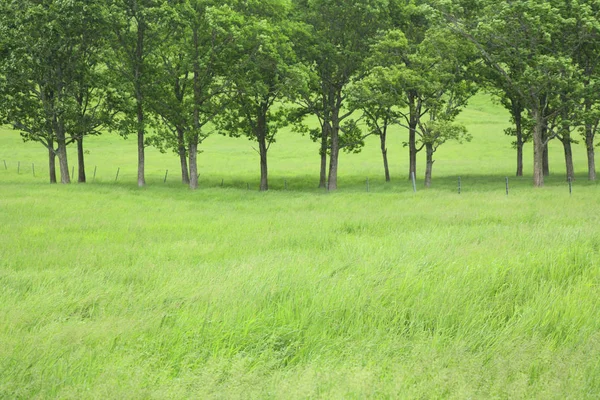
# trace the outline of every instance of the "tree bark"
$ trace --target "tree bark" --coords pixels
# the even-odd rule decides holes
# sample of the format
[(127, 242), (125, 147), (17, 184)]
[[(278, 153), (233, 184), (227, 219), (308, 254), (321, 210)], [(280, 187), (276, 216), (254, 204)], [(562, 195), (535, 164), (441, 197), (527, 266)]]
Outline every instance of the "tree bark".
[(57, 146), (57, 155), (59, 160), (59, 164), (61, 179), (61, 183), (66, 184), (71, 183), (70, 178), (67, 155), (66, 142), (66, 138), (63, 123), (55, 115), (54, 120), (54, 127), (56, 136)]
[(144, 39), (145, 33), (145, 22), (138, 20), (136, 49), (135, 58), (134, 82), (136, 101), (137, 125), (138, 166), (138, 187), (142, 187), (146, 185), (145, 178), (145, 158), (144, 129), (144, 121), (143, 98), (142, 90), (143, 70)]
[(434, 152), (433, 147), (433, 145), (429, 144), (425, 144), (426, 152), (426, 164), (425, 183), (424, 181), (425, 187), (429, 188), (431, 186), (432, 172), (433, 162), (434, 164), (433, 157)]
[(190, 184), (189, 169), (188, 171), (187, 156), (186, 151), (184, 130), (178, 126), (177, 130), (178, 140), (178, 153), (180, 160), (182, 179), (182, 183), (186, 185)]
[(266, 141), (264, 135), (261, 135), (258, 139), (260, 158), (260, 167), (261, 171), (260, 182), (260, 191), (268, 191), (268, 177), (267, 154), (267, 148)]
[(594, 139), (594, 133), (592, 128), (589, 124), (585, 127), (586, 137), (585, 139), (586, 143), (587, 154), (588, 166), (588, 179), (591, 181), (595, 181), (596, 179), (595, 156)]
[(517, 164), (516, 177), (523, 177), (523, 150), (524, 144), (522, 128), (522, 113), (520, 109), (517, 109), (517, 106), (513, 104), (513, 117), (515, 121), (516, 136), (517, 158)]
[(56, 157), (56, 153), (54, 150), (52, 141), (50, 141), (48, 146), (49, 164), (49, 175), (50, 183), (52, 184), (56, 184), (57, 182), (56, 171), (56, 162), (55, 164)]
[(77, 146), (78, 162), (78, 183), (86, 183), (85, 164), (84, 158), (83, 135), (76, 139)]
[(327, 186), (329, 191), (337, 189), (337, 182), (338, 164), (340, 147), (339, 138), (339, 122), (338, 118), (340, 109), (336, 106), (332, 112), (332, 124), (330, 134), (331, 132), (331, 149), (329, 171)]
[(535, 123), (533, 133), (533, 147), (534, 151), (533, 174), (533, 183), (535, 187), (544, 187), (544, 173), (543, 164), (544, 154), (543, 131), (543, 118), (539, 109), (533, 108), (532, 113)]
[(387, 127), (385, 127), (381, 135), (380, 134), (381, 149), (384, 167), (384, 170), (386, 182), (390, 182), (391, 179), (389, 170), (387, 154), (386, 142), (387, 132)]
[(409, 169), (408, 180), (412, 179), (413, 173), (416, 177), (417, 161), (416, 132), (420, 111), (417, 106), (416, 101), (416, 95), (413, 93), (409, 93), (409, 128), (408, 126), (409, 133)]
[(194, 135), (190, 138), (189, 147), (189, 167), (190, 171), (189, 184), (190, 189), (195, 190), (198, 188), (198, 170), (197, 166), (198, 142), (198, 135)]
[(319, 151), (321, 163), (320, 166), (320, 171), (319, 188), (327, 188), (327, 154), (328, 136), (328, 132), (327, 123), (324, 123), (322, 128), (321, 141), (321, 146)]
[(569, 179), (574, 180), (575, 178), (574, 173), (573, 158), (571, 142), (569, 133), (565, 135), (561, 141), (563, 145), (565, 158), (566, 170), (566, 179), (569, 180)]

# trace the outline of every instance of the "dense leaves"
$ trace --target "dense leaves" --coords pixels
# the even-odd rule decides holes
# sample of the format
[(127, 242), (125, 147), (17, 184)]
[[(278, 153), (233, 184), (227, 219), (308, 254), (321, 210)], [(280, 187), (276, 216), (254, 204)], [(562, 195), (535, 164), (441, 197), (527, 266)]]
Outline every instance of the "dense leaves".
[(320, 186), (336, 190), (340, 151), (360, 152), (368, 135), (379, 136), (386, 180), (391, 180), (386, 143), (392, 125), (405, 128), (409, 162), (409, 176), (417, 172), (417, 152), (426, 151), (425, 184), (431, 185), (434, 151), (448, 140), (466, 141), (471, 135), (454, 120), (478, 89), (492, 94), (510, 112), (513, 125), (506, 133), (515, 137), (518, 176), (523, 174), (523, 146), (532, 140), (534, 149), (534, 185), (542, 186), (547, 167), (547, 143), (556, 138), (564, 146), (567, 177), (573, 179), (572, 147), (580, 135), (587, 149), (589, 179), (595, 179), (595, 141), (600, 122), (600, 42), (599, 1), (521, 0), (502, 2), (487, 0), (230, 0), (107, 0), (91, 3), (80, 0), (3, 0), (0, 4), (0, 119), (20, 132), (24, 140), (37, 141), (48, 149), (51, 183), (56, 181), (54, 162), (58, 156), (62, 183), (70, 182), (66, 147), (77, 144), (80, 182), (85, 182), (84, 137), (108, 130), (138, 137), (138, 185), (144, 186), (145, 147), (151, 145), (163, 151), (174, 151), (180, 159), (182, 183), (198, 188), (197, 159), (202, 143), (213, 131), (256, 141), (260, 158), (261, 190), (268, 190), (267, 154), (280, 128), (289, 124), (297, 131), (320, 143)]

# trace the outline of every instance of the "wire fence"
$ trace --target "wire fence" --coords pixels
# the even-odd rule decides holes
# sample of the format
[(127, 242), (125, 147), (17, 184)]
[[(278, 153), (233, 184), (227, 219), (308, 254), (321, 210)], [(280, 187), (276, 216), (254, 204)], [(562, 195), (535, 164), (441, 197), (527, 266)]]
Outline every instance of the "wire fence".
[[(137, 171), (133, 171), (119, 167), (106, 167), (94, 165), (85, 170), (86, 183), (137, 183)], [(49, 181), (49, 166), (23, 161), (1, 160), (0, 165), (0, 171), (25, 178), (33, 178), (37, 181)], [(259, 186), (255, 179), (229, 178), (227, 182), (224, 178), (202, 177), (198, 175), (200, 186), (243, 189), (250, 190), (258, 190)], [(151, 169), (147, 169), (145, 175), (146, 181), (153, 184), (160, 183), (165, 184), (182, 183), (181, 171)], [(292, 178), (279, 178), (275, 179), (269, 178), (270, 189), (279, 190), (304, 190), (311, 185), (305, 179), (293, 186)], [(418, 185), (424, 181), (418, 181), (413, 172), (408, 181), (398, 181), (394, 187), (404, 192), (409, 191), (416, 193), (427, 188)], [(381, 192), (382, 184), (387, 184), (387, 182), (369, 177), (364, 177), (364, 192)], [(455, 192), (460, 195), (464, 193), (466, 187), (464, 177), (459, 176), (455, 178)], [(509, 177), (505, 177), (502, 181), (505, 196), (509, 196), (514, 190)], [(78, 170), (75, 166), (70, 167), (70, 182), (78, 182)], [(575, 181), (570, 177), (566, 180), (565, 189), (572, 195)], [(447, 190), (452, 190), (447, 176), (442, 187)], [(361, 191), (355, 179), (352, 184), (353, 191)], [(60, 181), (60, 172), (58, 164), (56, 170), (57, 181)], [(516, 179), (522, 186), (523, 180)], [(499, 191), (500, 185), (494, 185)]]

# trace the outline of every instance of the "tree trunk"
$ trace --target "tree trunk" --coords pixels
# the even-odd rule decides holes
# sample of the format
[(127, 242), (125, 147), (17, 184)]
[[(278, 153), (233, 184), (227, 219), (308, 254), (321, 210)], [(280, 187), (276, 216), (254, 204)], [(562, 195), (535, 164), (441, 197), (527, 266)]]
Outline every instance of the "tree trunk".
[(532, 112), (535, 123), (533, 133), (533, 147), (534, 151), (533, 174), (533, 183), (535, 187), (544, 187), (544, 173), (543, 164), (544, 154), (543, 131), (544, 130), (543, 125), (544, 121), (540, 110), (534, 108)]
[(260, 180), (260, 191), (268, 191), (268, 177), (267, 154), (267, 147), (264, 135), (260, 135), (258, 139), (260, 158), (260, 167), (261, 171)]
[(319, 188), (327, 188), (327, 156), (328, 132), (327, 123), (324, 123), (322, 128), (321, 141), (321, 146), (319, 151), (321, 162), (320, 167), (320, 171)]
[(434, 162), (433, 159), (434, 150), (433, 149), (433, 145), (429, 144), (425, 144), (426, 150), (426, 164), (425, 183), (425, 187), (429, 188), (431, 186), (432, 172), (432, 167)]
[(178, 142), (178, 153), (180, 160), (182, 179), (182, 183), (186, 185), (190, 184), (190, 179), (188, 169), (185, 141), (184, 130), (179, 127), (177, 128)]
[(76, 139), (77, 146), (78, 162), (78, 183), (86, 183), (85, 165), (84, 156), (83, 139), (83, 135)]
[(189, 167), (190, 171), (189, 184), (190, 189), (195, 190), (198, 188), (198, 171), (197, 164), (198, 136), (194, 135), (190, 138), (189, 147)]
[(137, 135), (138, 157), (138, 187), (141, 187), (145, 186), (145, 158), (144, 135), (144, 131), (143, 124), (144, 122), (143, 105), (141, 97), (140, 95), (137, 100), (137, 116), (138, 128)]
[(420, 111), (416, 104), (416, 95), (411, 93), (409, 96), (409, 113), (410, 111), (409, 120), (409, 175), (408, 173), (409, 180), (412, 179), (413, 173), (416, 177), (417, 161), (416, 132)]
[(589, 125), (585, 126), (586, 137), (585, 141), (586, 141), (587, 156), (588, 164), (588, 179), (591, 181), (596, 181), (595, 155), (594, 140), (594, 135), (593, 128)]
[(520, 110), (518, 111), (515, 110), (513, 117), (515, 121), (516, 135), (517, 159), (517, 166), (516, 177), (523, 177), (523, 150), (524, 144), (522, 128), (522, 115)]
[(383, 160), (385, 176), (386, 182), (390, 182), (390, 175), (387, 156), (386, 140), (387, 134), (387, 128), (384, 128), (384, 130), (380, 136), (381, 145), (381, 149)]
[(57, 183), (56, 172), (56, 165), (55, 161), (56, 157), (56, 153), (54, 150), (52, 141), (50, 141), (48, 146), (49, 164), (49, 176), (50, 182), (51, 184), (55, 184)]
[(332, 113), (331, 140), (331, 149), (329, 170), (328, 181), (328, 190), (337, 190), (337, 180), (338, 164), (340, 147), (339, 138), (339, 120), (338, 122), (339, 109), (335, 109)]
[(569, 180), (569, 179), (573, 180), (575, 179), (574, 174), (572, 147), (569, 133), (565, 135), (561, 141), (563, 145), (565, 158), (566, 170), (566, 179)]
[(57, 155), (59, 160), (59, 164), (61, 179), (61, 183), (66, 184), (70, 184), (70, 177), (68, 164), (66, 144), (66, 140), (63, 123), (56, 117), (54, 117), (54, 126), (57, 142)]

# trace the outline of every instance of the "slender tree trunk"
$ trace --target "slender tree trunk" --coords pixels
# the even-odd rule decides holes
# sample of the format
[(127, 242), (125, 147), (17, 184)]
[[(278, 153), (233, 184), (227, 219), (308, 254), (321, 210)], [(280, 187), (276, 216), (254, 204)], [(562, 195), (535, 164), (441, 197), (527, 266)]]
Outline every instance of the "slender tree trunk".
[(50, 141), (48, 146), (49, 164), (49, 175), (50, 183), (52, 184), (56, 184), (57, 182), (56, 171), (56, 162), (55, 164), (56, 157), (56, 153), (54, 150), (52, 141)]
[(380, 136), (381, 148), (382, 155), (384, 167), (385, 176), (386, 182), (390, 182), (391, 179), (389, 170), (387, 154), (386, 142), (387, 132), (387, 127), (386, 127)]
[(408, 176), (409, 180), (412, 179), (413, 173), (416, 177), (417, 163), (416, 131), (420, 112), (417, 106), (416, 101), (416, 95), (412, 93), (409, 96), (409, 140), (408, 144), (409, 146), (409, 172)]
[(137, 119), (138, 125), (137, 136), (138, 158), (138, 187), (142, 187), (145, 186), (145, 155), (144, 132), (143, 124), (144, 122), (143, 105), (142, 101), (141, 96), (138, 96), (137, 103)]
[(267, 153), (267, 147), (265, 137), (266, 136), (261, 134), (258, 138), (259, 149), (260, 157), (260, 167), (261, 171), (260, 180), (260, 191), (268, 191), (268, 176)]
[(332, 124), (330, 133), (331, 135), (331, 149), (329, 170), (328, 181), (328, 190), (337, 190), (337, 182), (338, 164), (340, 148), (339, 137), (339, 122), (338, 118), (339, 114), (339, 109), (335, 108), (337, 109), (332, 110)]
[(532, 112), (535, 123), (533, 133), (534, 162), (533, 163), (533, 182), (535, 187), (540, 187), (544, 186), (544, 177), (543, 162), (544, 154), (543, 131), (543, 118), (539, 109), (533, 108)]
[(321, 146), (319, 151), (320, 157), (320, 173), (319, 188), (327, 188), (327, 152), (329, 132), (329, 122), (325, 121), (323, 124), (321, 134)]
[(190, 189), (195, 190), (198, 188), (198, 170), (197, 165), (198, 143), (198, 135), (194, 135), (190, 138), (189, 147), (189, 167), (190, 171), (189, 184)]
[(596, 181), (595, 155), (594, 140), (594, 135), (593, 128), (589, 125), (585, 126), (586, 138), (585, 137), (587, 153), (588, 167), (588, 179), (591, 181)]
[(190, 184), (190, 179), (188, 170), (187, 157), (186, 151), (184, 130), (178, 126), (177, 130), (178, 140), (178, 153), (180, 160), (182, 179), (182, 183), (186, 185)]
[(515, 121), (516, 135), (517, 157), (517, 166), (516, 177), (523, 177), (523, 150), (524, 144), (522, 128), (522, 117), (520, 109), (519, 111), (515, 111), (513, 116)]
[(77, 146), (78, 162), (78, 183), (86, 183), (85, 165), (84, 154), (83, 139), (83, 135), (76, 139)]
[(433, 157), (434, 152), (433, 147), (433, 145), (429, 144), (425, 144), (426, 152), (426, 164), (425, 183), (425, 187), (429, 188), (431, 186), (432, 172), (433, 162), (434, 164)]
[(561, 141), (563, 145), (565, 158), (566, 170), (566, 179), (569, 180), (569, 177), (572, 181), (575, 179), (574, 172), (573, 158), (572, 147), (570, 138), (570, 134), (565, 134)]

